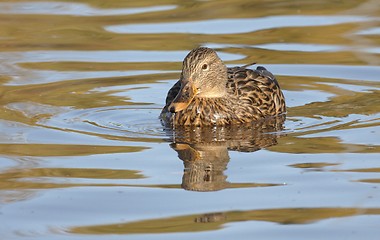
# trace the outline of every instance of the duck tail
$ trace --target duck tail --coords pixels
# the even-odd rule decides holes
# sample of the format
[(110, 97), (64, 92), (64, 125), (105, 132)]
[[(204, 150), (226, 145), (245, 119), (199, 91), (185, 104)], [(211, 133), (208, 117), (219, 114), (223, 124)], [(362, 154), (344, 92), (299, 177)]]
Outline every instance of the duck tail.
[(251, 63), (241, 66), (241, 68), (246, 68), (250, 66), (252, 66), (258, 63), (254, 62), (252, 63)]

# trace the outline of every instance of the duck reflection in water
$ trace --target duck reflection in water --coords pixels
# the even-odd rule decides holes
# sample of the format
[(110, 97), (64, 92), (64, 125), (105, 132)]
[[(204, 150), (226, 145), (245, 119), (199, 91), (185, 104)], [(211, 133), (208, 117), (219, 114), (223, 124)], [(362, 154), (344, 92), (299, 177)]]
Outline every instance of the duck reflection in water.
[[(278, 139), (281, 135), (282, 128), (286, 116), (282, 115), (247, 125), (241, 126), (207, 127), (192, 127), (186, 126), (173, 129), (167, 129), (167, 133), (170, 134), (172, 142), (170, 146), (178, 153), (178, 157), (184, 162), (184, 172), (182, 180), (182, 186), (185, 190), (200, 191), (215, 191), (235, 186), (228, 182), (224, 172), (230, 159), (228, 151), (253, 152), (269, 146), (276, 145)], [(275, 185), (277, 184), (249, 184), (249, 186), (262, 186)], [(243, 183), (236, 187), (243, 187)]]

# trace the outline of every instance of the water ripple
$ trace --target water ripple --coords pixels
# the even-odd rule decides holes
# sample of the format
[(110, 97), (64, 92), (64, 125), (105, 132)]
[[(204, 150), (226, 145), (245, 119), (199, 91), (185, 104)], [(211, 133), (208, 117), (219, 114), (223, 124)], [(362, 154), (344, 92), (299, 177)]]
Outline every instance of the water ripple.
[(379, 80), (378, 76), (380, 75), (380, 66), (353, 66), (335, 65), (331, 64), (327, 65), (318, 64), (269, 64), (265, 66), (278, 75), (295, 76), (313, 77), (326, 78), (343, 79), (350, 80), (361, 80), (374, 81), (378, 82)]
[(22, 14), (59, 15), (86, 16), (100, 16), (123, 15), (127, 15), (143, 13), (152, 12), (172, 10), (177, 7), (174, 5), (166, 5), (145, 7), (133, 8), (107, 9), (94, 8), (82, 3), (49, 2), (23, 2), (21, 3), (0, 3), (0, 14)]
[(125, 34), (132, 34), (141, 33), (145, 34), (150, 33), (181, 33), (204, 34), (234, 34), (252, 32), (267, 29), (291, 27), (296, 27), (319, 26), (361, 22), (372, 21), (373, 18), (358, 16), (289, 16), (270, 16), (272, 17), (239, 19), (217, 19), (197, 21), (187, 22), (160, 23), (140, 24), (132, 24), (114, 25), (105, 27), (106, 30), (111, 32)]
[(163, 128), (158, 118), (160, 109), (143, 108), (143, 106), (135, 107), (116, 107), (108, 107), (92, 109), (84, 109), (68, 111), (62, 114), (58, 114), (48, 119), (41, 121), (40, 124), (48, 127), (59, 128), (66, 131), (80, 132), (84, 134), (95, 135), (110, 139), (115, 138), (113, 139), (127, 140), (133, 138), (135, 142), (137, 137), (142, 141), (150, 141), (147, 139), (154, 138), (160, 139), (165, 136), (163, 130)]
[[(124, 51), (109, 50), (105, 51), (36, 51), (14, 52), (4, 52), (0, 53), (0, 60), (7, 61), (7, 63), (43, 62), (58, 61), (70, 61), (93, 62), (111, 63), (124, 62), (181, 62), (188, 52), (187, 50), (181, 51), (162, 51), (158, 50), (154, 51), (142, 51), (136, 50)], [(235, 60), (242, 59), (245, 55), (222, 52), (218, 52), (220, 57), (226, 60)]]

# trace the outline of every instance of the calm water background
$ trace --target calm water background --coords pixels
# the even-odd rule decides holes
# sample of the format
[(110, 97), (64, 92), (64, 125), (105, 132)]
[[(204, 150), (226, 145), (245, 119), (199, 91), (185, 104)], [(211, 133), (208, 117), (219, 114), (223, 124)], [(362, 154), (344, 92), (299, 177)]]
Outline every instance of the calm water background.
[[(197, 238), (224, 239), (378, 239), (380, 227), (380, 6), (377, 0), (253, 1), (174, 1), (170, 0), (112, 1), (85, 0), (77, 1), (0, 1), (0, 142), (0, 239), (193, 239)], [(252, 132), (237, 131), (233, 139), (225, 139), (223, 130), (213, 130), (210, 137), (198, 142), (198, 131), (192, 139), (185, 137), (178, 142), (174, 133), (163, 129), (158, 118), (167, 91), (178, 78), (182, 60), (189, 50), (199, 45), (214, 47), (229, 66), (258, 62), (277, 75), (287, 100), (288, 114), (283, 128), (256, 129)]]

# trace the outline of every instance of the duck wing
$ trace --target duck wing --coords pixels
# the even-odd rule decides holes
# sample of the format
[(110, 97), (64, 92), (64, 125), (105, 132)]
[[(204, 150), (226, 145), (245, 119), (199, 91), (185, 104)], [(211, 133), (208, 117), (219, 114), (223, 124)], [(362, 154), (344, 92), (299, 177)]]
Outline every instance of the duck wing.
[(244, 66), (228, 68), (228, 79), (227, 88), (229, 89), (229, 93), (238, 97), (238, 108), (237, 113), (243, 115), (240, 117), (249, 117), (250, 114), (253, 118), (271, 116), (277, 115), (286, 112), (285, 99), (278, 82), (272, 73), (262, 66), (258, 66), (255, 70), (246, 68), (253, 64), (249, 64)]
[(181, 86), (181, 83), (179, 79), (169, 90), (167, 94), (165, 106), (162, 112), (167, 111), (168, 106), (169, 106), (174, 99), (178, 94), (180, 90)]

